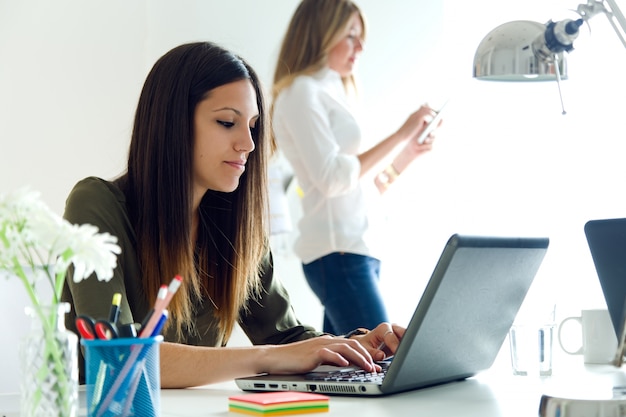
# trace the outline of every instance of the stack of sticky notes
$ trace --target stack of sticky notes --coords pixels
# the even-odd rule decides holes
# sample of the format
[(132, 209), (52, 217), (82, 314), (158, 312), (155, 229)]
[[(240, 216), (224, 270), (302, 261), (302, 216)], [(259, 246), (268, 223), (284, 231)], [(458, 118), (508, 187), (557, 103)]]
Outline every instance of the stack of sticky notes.
[(255, 416), (279, 416), (325, 412), (329, 412), (329, 397), (324, 395), (304, 392), (267, 392), (265, 393), (243, 394), (229, 397), (229, 411)]

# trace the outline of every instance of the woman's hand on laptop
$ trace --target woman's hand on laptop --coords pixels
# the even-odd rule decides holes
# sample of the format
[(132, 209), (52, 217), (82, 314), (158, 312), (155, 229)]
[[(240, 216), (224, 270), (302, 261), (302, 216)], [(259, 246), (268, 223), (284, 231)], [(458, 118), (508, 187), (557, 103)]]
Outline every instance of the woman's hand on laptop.
[(395, 354), (401, 338), (403, 337), (406, 329), (403, 327), (396, 324), (385, 323), (381, 323), (374, 329), (360, 336), (353, 336), (353, 338), (359, 341), (367, 350), (372, 358), (376, 361), (380, 361)]
[(374, 362), (379, 361), (394, 354), (406, 329), (398, 324), (382, 323), (370, 331), (359, 332), (349, 338), (331, 336), (327, 335), (288, 344), (271, 346), (263, 356), (263, 360), (257, 364), (261, 365), (260, 373), (288, 374), (309, 372), (321, 365), (347, 366), (352, 365), (357, 366), (369, 372), (379, 372), (382, 368)]
[(380, 366), (375, 363), (367, 348), (357, 338), (349, 339), (325, 335), (307, 340), (280, 345), (274, 345), (269, 349), (266, 364), (260, 372), (279, 374), (303, 373), (311, 371), (321, 365), (347, 366), (352, 365), (357, 366), (369, 372), (377, 372), (381, 370)]

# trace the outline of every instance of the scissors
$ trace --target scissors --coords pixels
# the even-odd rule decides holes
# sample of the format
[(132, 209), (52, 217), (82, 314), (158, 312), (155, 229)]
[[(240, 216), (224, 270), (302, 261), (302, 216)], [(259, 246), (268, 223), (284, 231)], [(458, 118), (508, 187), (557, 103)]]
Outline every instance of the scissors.
[(119, 333), (117, 329), (116, 325), (106, 320), (93, 320), (91, 317), (82, 315), (77, 316), (75, 321), (77, 330), (83, 338), (90, 340), (97, 339), (110, 340), (119, 337)]

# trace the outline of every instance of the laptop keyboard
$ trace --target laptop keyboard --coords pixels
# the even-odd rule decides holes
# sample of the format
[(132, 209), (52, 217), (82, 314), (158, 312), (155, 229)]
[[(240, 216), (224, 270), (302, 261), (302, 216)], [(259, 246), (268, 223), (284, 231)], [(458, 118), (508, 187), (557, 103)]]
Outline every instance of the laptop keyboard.
[(391, 362), (387, 361), (378, 362), (382, 369), (380, 372), (370, 372), (360, 369), (353, 368), (324, 372), (311, 372), (306, 374), (306, 379), (313, 381), (340, 382), (365, 382), (382, 383)]

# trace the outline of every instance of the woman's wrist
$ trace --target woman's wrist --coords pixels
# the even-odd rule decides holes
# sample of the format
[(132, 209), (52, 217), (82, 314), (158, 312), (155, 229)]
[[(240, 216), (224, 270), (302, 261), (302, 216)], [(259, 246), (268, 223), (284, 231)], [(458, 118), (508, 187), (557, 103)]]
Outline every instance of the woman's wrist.
[(392, 164), (396, 169), (398, 173), (402, 173), (415, 159), (418, 154), (413, 153), (413, 146), (407, 146), (403, 151), (397, 154), (393, 160)]
[(375, 183), (381, 192), (385, 191), (398, 177), (400, 173), (395, 167), (393, 163), (391, 163), (382, 170), (375, 178)]

